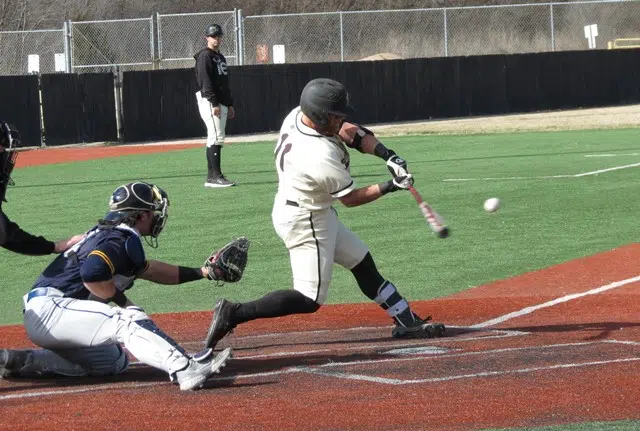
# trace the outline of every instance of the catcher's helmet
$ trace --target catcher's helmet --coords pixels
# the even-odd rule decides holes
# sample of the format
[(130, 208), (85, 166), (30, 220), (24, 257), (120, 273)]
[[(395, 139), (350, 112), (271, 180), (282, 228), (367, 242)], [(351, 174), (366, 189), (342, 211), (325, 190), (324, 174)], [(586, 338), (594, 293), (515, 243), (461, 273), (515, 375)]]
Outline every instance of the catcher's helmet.
[(135, 182), (123, 185), (117, 188), (113, 193), (109, 201), (109, 213), (101, 220), (101, 224), (114, 225), (121, 223), (133, 224), (137, 218), (142, 212), (151, 211), (154, 213), (150, 236), (155, 238), (160, 234), (166, 223), (168, 216), (168, 210), (169, 202), (167, 193), (160, 188), (152, 184), (141, 182)]
[(206, 34), (206, 36), (211, 37), (221, 36), (225, 34), (224, 33), (220, 25), (216, 24), (212, 24), (207, 27)]
[(15, 164), (18, 154), (19, 153), (14, 150), (22, 145), (22, 140), (19, 132), (15, 126), (2, 121), (0, 121), (0, 145), (2, 148), (0, 154), (0, 202), (7, 200), (5, 198), (7, 187), (14, 184), (11, 178), (11, 174)]
[(344, 85), (334, 80), (323, 78), (319, 78), (308, 82), (301, 93), (300, 102), (300, 106), (303, 113), (308, 117), (317, 125), (323, 127), (328, 125), (328, 114), (333, 114), (339, 116), (346, 117), (355, 113), (355, 109), (349, 104), (349, 95)]

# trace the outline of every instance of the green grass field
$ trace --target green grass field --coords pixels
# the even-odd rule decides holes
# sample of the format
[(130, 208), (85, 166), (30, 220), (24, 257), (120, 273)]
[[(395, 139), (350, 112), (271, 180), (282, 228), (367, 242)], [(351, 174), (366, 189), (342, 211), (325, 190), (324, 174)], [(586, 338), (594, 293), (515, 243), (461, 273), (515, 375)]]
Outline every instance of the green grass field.
[[(630, 168), (581, 177), (504, 179), (452, 182), (442, 180), (466, 178), (534, 177), (577, 174), (640, 162), (638, 130), (621, 130), (450, 136), (420, 136), (385, 139), (386, 144), (408, 160), (420, 193), (442, 214), (452, 229), (452, 237), (442, 241), (431, 234), (409, 192), (397, 192), (368, 205), (350, 209), (337, 205), (341, 219), (367, 242), (382, 274), (393, 281), (410, 300), (440, 297), (496, 280), (610, 249), (637, 240), (638, 189), (639, 168)], [(203, 185), (205, 168), (204, 149), (198, 149), (17, 169), (13, 175), (18, 185), (10, 189), (4, 211), (27, 230), (55, 240), (88, 229), (105, 213), (110, 194), (118, 185), (134, 180), (152, 181), (167, 190), (171, 201), (170, 217), (157, 249), (147, 248), (147, 257), (195, 267), (201, 264), (211, 251), (236, 236), (245, 235), (253, 240), (248, 268), (241, 283), (218, 288), (205, 281), (179, 286), (159, 286), (140, 281), (130, 293), (131, 298), (151, 313), (191, 310), (210, 310), (214, 302), (222, 296), (237, 300), (253, 299), (273, 289), (290, 288), (291, 276), (286, 250), (271, 227), (270, 211), (277, 185), (272, 153), (274, 143), (233, 144), (224, 149), (223, 168), (240, 186), (228, 189), (205, 189)], [(2, 287), (0, 324), (21, 323), (21, 298), (52, 257), (25, 257), (1, 250)], [(380, 159), (353, 152), (351, 170), (360, 186), (388, 179), (388, 172)], [(337, 267), (329, 294), (330, 303), (366, 302), (349, 273)], [(485, 198), (500, 197), (504, 206), (495, 214), (486, 214), (481, 206)], [(610, 157), (585, 157), (605, 153)]]

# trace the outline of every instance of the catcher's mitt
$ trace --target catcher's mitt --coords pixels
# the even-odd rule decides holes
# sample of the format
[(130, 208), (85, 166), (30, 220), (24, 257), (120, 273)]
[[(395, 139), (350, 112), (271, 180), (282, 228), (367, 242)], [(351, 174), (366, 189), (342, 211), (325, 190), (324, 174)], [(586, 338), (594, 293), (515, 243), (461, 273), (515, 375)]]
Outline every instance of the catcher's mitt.
[(214, 280), (221, 284), (228, 282), (234, 283), (239, 281), (242, 277), (248, 258), (248, 249), (251, 242), (245, 237), (240, 237), (230, 242), (220, 249), (212, 253), (205, 262), (204, 266), (207, 271), (209, 280)]

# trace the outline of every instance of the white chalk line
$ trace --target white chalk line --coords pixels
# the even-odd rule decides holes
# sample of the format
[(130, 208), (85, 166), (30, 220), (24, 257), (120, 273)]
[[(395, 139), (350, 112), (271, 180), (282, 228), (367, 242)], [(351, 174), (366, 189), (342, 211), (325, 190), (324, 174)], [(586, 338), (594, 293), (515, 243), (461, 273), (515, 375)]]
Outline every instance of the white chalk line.
[(588, 176), (596, 175), (608, 172), (631, 168), (640, 166), (640, 163), (635, 163), (633, 164), (619, 166), (575, 174), (548, 175), (546, 176), (525, 176), (503, 177), (490, 177), (468, 178), (451, 178), (441, 180), (444, 182), (454, 182), (477, 181), (487, 181), (510, 180), (548, 179), (565, 178), (578, 178)]
[[(480, 373), (415, 380), (407, 380), (387, 379), (396, 380), (402, 383), (390, 383), (381, 381), (378, 377), (328, 371), (322, 371), (323, 369), (359, 365), (369, 365), (392, 362), (402, 362), (432, 360), (449, 358), (486, 355), (531, 350), (539, 350), (592, 345), (608, 343), (613, 344), (632, 344), (632, 342), (613, 340), (599, 340), (588, 342), (561, 343), (549, 345), (516, 347), (467, 352), (459, 352), (443, 355), (399, 357), (354, 361), (332, 362), (315, 366), (291, 367), (274, 371), (214, 377), (207, 381), (212, 382), (217, 382), (255, 379), (285, 375), (296, 373), (318, 374), (341, 378), (348, 376), (354, 380), (367, 380), (379, 383), (397, 384), (418, 383), (423, 383), (452, 380), (463, 378), (483, 377), (491, 375), (538, 371), (544, 369), (567, 368), (571, 367), (640, 360), (640, 358), (632, 358), (576, 364), (564, 364), (544, 367), (499, 371), (492, 374)], [(96, 391), (124, 389), (132, 389), (155, 386), (164, 386), (165, 382), (156, 382), (138, 383), (132, 382), (100, 385), (83, 388), (78, 388), (49, 391), (36, 391), (0, 396), (0, 400), (41, 397), (46, 396), (72, 394)], [(250, 359), (253, 357), (241, 357), (237, 359)], [(519, 334), (512, 334), (508, 336), (514, 336)]]
[[(18, 394), (0, 395), (0, 401), (2, 400), (81, 393), (114, 389), (131, 389), (153, 386), (161, 386), (168, 383), (160, 382), (140, 383), (132, 382), (130, 383), (115, 383), (77, 388), (26, 392)], [(488, 339), (495, 339), (527, 335), (527, 332), (508, 330), (499, 330), (493, 329), (489, 331), (497, 334), (488, 336), (430, 339), (426, 339), (424, 345), (441, 342), (465, 342)], [(335, 349), (317, 349), (317, 350), (282, 352), (268, 354), (241, 356), (235, 358), (238, 360), (265, 359), (292, 356), (303, 356), (311, 354), (335, 352)], [(298, 368), (294, 367), (286, 369), (270, 372), (211, 378), (209, 381), (224, 381), (247, 378), (258, 378), (299, 372)], [(340, 349), (341, 351), (386, 348), (394, 348), (410, 346), (420, 346), (420, 343), (403, 344), (372, 344)], [(310, 331), (313, 332), (344, 332), (353, 330), (380, 329), (378, 328), (349, 328), (337, 330)], [(133, 362), (130, 366), (134, 368), (148, 366), (139, 362)], [(263, 336), (248, 336), (239, 338), (245, 339)], [(466, 329), (464, 327), (448, 326), (452, 328)], [(267, 334), (265, 336), (276, 336), (279, 334)], [(284, 336), (288, 333), (280, 333), (279, 336)], [(296, 334), (303, 334), (306, 332), (296, 332)]]
[[(496, 335), (474, 336), (448, 337), (427, 339), (423, 339), (421, 344), (418, 339), (411, 343), (383, 343), (363, 344), (351, 347), (340, 347), (339, 351), (357, 351), (366, 350), (389, 349), (426, 346), (435, 344), (450, 343), (457, 343), (491, 339), (497, 339), (528, 335), (528, 332), (512, 330), (492, 329), (486, 330)], [(240, 356), (235, 356), (235, 359), (266, 359), (284, 357), (306, 356), (311, 354), (332, 353), (337, 350), (334, 348), (325, 348), (323, 349), (317, 349), (301, 351), (286, 351), (263, 354)], [(470, 328), (457, 326), (447, 325), (447, 328), (464, 330)], [(140, 362), (131, 362), (130, 367), (147, 366)], [(321, 332), (339, 332), (348, 331), (352, 329), (340, 329), (335, 331), (327, 330)], [(247, 336), (243, 337), (239, 337), (235, 340), (244, 340), (256, 337), (254, 336)], [(279, 333), (280, 338), (288, 335), (292, 333)], [(476, 329), (470, 330), (470, 334), (480, 331)], [(182, 343), (182, 346), (187, 346), (191, 343)], [(296, 332), (296, 334), (305, 334), (305, 332)], [(374, 328), (359, 328), (362, 329), (376, 329)]]
[(608, 157), (629, 156), (636, 156), (640, 155), (640, 153), (621, 153), (617, 154), (588, 154), (583, 156), (586, 158), (596, 158), (603, 157), (601, 158)]
[[(281, 332), (257, 335), (234, 336), (234, 340), (255, 340), (267, 338), (275, 338), (279, 340), (286, 339), (287, 337), (313, 335), (336, 334), (346, 332), (364, 331), (369, 332), (380, 330), (391, 330), (392, 326), (378, 326), (376, 327), (363, 327), (335, 329), (320, 330), (285, 332)], [(441, 339), (430, 339), (431, 342), (454, 341), (462, 341), (479, 339), (477, 337), (472, 338), (466, 337), (457, 337), (454, 339), (445, 337)], [(527, 334), (519, 331), (496, 329), (492, 329), (488, 331), (500, 334), (505, 334), (508, 336)], [(194, 347), (198, 348), (203, 346), (203, 341), (188, 341), (180, 343), (183, 347), (190, 348)], [(460, 326), (446, 325), (447, 328), (455, 329), (468, 330), (471, 332), (479, 332), (474, 328)], [(337, 343), (344, 340), (336, 340)], [(333, 351), (333, 349), (326, 349), (329, 351)], [(481, 338), (487, 338), (490, 336), (486, 336)]]
[(486, 328), (516, 318), (524, 316), (538, 310), (580, 298), (585, 296), (598, 294), (610, 290), (632, 283), (640, 281), (640, 275), (634, 277), (619, 281), (614, 282), (588, 291), (563, 296), (544, 303), (539, 304), (523, 308), (523, 309), (506, 314), (471, 326), (471, 328)]
[(640, 361), (640, 357), (632, 357), (622, 359), (595, 361), (579, 363), (574, 363), (560, 364), (548, 366), (525, 368), (510, 370), (483, 372), (469, 374), (455, 375), (422, 379), (407, 380), (391, 379), (380, 377), (319, 370), (315, 369), (307, 370), (301, 370), (308, 373), (343, 379), (369, 381), (369, 382), (393, 385), (419, 384), (443, 382), (455, 380), (508, 375), (560, 369), (575, 368), (620, 363)]

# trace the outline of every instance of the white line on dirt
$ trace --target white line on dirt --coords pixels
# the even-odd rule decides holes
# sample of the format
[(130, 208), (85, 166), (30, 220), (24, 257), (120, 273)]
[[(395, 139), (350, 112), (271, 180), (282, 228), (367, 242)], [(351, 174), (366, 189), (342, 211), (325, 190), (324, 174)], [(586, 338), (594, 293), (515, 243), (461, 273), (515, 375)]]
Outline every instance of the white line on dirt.
[(81, 393), (98, 391), (120, 389), (134, 389), (153, 386), (161, 386), (167, 384), (166, 382), (148, 382), (144, 383), (138, 382), (133, 382), (129, 383), (115, 383), (99, 385), (93, 385), (85, 387), (78, 387), (69, 389), (34, 391), (0, 396), (0, 400), (4, 400), (28, 398), (32, 398), (45, 396), (74, 394)]
[(634, 277), (612, 283), (584, 292), (572, 294), (557, 298), (553, 300), (543, 303), (523, 308), (523, 309), (500, 316), (471, 326), (471, 328), (485, 328), (516, 318), (532, 313), (540, 309), (550, 307), (558, 304), (563, 303), (589, 295), (594, 295), (632, 283), (640, 281), (640, 275)]
[(407, 380), (393, 379), (371, 376), (330, 371), (315, 369), (304, 369), (300, 371), (312, 374), (317, 374), (337, 378), (352, 380), (360, 380), (383, 384), (398, 385), (429, 383), (445, 382), (454, 380), (507, 375), (561, 369), (575, 368), (608, 364), (640, 361), (640, 357), (633, 357), (620, 359), (574, 363), (560, 364), (548, 366), (525, 368), (520, 369), (482, 372), (470, 374), (456, 375), (423, 379)]
[(547, 175), (549, 176), (528, 176), (506, 177), (489, 177), (467, 178), (451, 178), (441, 180), (444, 182), (454, 182), (477, 181), (489, 181), (512, 180), (546, 179), (565, 178), (576, 178), (601, 174), (602, 173), (631, 168), (640, 166), (640, 162), (632, 164), (603, 169), (575, 174)]
[[(435, 355), (426, 357), (422, 355), (411, 357), (406, 356), (357, 361), (331, 362), (311, 367), (291, 367), (279, 370), (264, 372), (215, 377), (208, 380), (212, 382), (232, 381), (244, 379), (254, 379), (302, 372), (309, 373), (314, 370), (337, 367), (344, 367), (354, 365), (369, 365), (388, 362), (401, 362), (439, 359), (444, 358), (484, 355), (527, 350), (537, 350), (566, 347), (582, 346), (600, 344), (605, 341), (600, 341), (567, 343), (539, 346), (530, 346), (479, 351), (454, 353), (442, 355)], [(119, 383), (99, 385), (94, 385), (87, 387), (53, 390), (34, 391), (8, 395), (1, 395), (0, 400), (42, 397), (46, 396), (72, 394), (106, 390), (133, 389), (154, 386), (162, 386), (168, 384), (164, 382), (150, 382), (140, 383), (132, 382), (130, 383)], [(248, 359), (254, 359), (254, 356), (238, 357), (237, 360)]]
[[(334, 334), (342, 332), (363, 331), (369, 332), (382, 329), (387, 329), (387, 327), (360, 327), (358, 328), (349, 328), (330, 330), (302, 331), (279, 333), (273, 333), (257, 335), (251, 335), (234, 337), (235, 340), (251, 340), (265, 338), (274, 338), (281, 340), (296, 336), (328, 334)], [(472, 341), (480, 339), (484, 339), (501, 338), (505, 337), (527, 335), (527, 332), (513, 330), (491, 329), (487, 331), (498, 334), (497, 335), (483, 336), (478, 337), (472, 336), (451, 338), (447, 337), (436, 339), (429, 339), (429, 343), (448, 342), (457, 342)], [(198, 348), (202, 347), (202, 341), (194, 341), (192, 342), (182, 342), (181, 345), (186, 348), (190, 348), (194, 347)], [(465, 330), (469, 330), (471, 334), (474, 332), (479, 332), (477, 328), (447, 325), (447, 328)], [(336, 349), (325, 349), (321, 350), (316, 350), (313, 352), (324, 351), (332, 351)], [(341, 350), (356, 349), (360, 349), (362, 346), (351, 348), (346, 348)], [(284, 356), (290, 353), (283, 353)]]

